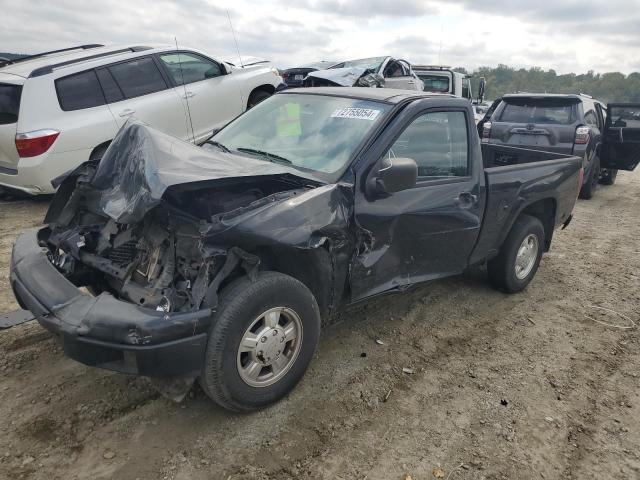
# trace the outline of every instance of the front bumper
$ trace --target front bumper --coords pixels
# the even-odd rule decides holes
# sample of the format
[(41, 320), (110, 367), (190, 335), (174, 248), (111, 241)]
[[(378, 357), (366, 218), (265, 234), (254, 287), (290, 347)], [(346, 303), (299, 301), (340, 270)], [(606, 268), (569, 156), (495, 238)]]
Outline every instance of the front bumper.
[(132, 374), (159, 377), (194, 377), (199, 375), (203, 364), (208, 329), (211, 319), (211, 308), (192, 312), (167, 314), (119, 300), (106, 292), (94, 297), (81, 291), (61, 274), (47, 258), (47, 249), (39, 245), (37, 230), (20, 235), (13, 248), (11, 264), (10, 282), (16, 298), (22, 307), (31, 311), (42, 326), (59, 336), (66, 354), (71, 358), (87, 365)]

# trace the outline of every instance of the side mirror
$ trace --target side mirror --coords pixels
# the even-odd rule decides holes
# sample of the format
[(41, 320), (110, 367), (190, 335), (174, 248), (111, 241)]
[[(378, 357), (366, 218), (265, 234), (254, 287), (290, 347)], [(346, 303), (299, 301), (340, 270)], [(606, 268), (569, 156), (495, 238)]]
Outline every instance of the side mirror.
[(385, 158), (376, 174), (371, 175), (367, 185), (368, 195), (375, 197), (383, 196), (411, 188), (416, 185), (418, 174), (418, 168), (415, 160), (408, 158)]

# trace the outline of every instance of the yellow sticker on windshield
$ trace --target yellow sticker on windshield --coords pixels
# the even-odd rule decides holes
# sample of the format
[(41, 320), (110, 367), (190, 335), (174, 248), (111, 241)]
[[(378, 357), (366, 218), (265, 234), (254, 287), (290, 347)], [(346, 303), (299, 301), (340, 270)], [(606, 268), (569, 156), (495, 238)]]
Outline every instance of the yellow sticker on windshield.
[(283, 106), (285, 107), (280, 109), (277, 120), (277, 134), (279, 137), (294, 136), (300, 136), (302, 132), (300, 121), (300, 105), (296, 103), (289, 103)]

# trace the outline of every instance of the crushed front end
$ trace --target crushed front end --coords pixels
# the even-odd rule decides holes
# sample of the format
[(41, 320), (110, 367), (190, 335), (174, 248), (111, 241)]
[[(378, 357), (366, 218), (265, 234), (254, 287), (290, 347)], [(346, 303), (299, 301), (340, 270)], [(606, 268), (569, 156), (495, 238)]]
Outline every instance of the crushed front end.
[(22, 235), (14, 245), (11, 269), (11, 285), (20, 304), (31, 311), (43, 326), (60, 336), (67, 355), (85, 364), (128, 373), (157, 377), (197, 377), (202, 366), (209, 328), (220, 288), (237, 274), (255, 275), (260, 262), (259, 258), (225, 238), (225, 232), (238, 224), (244, 215), (253, 215), (312, 188), (309, 180), (291, 176), (279, 166), (247, 159), (240, 167), (237, 159), (211, 158), (207, 152), (133, 123), (119, 133), (99, 165), (85, 164), (72, 173), (62, 182), (45, 219), (46, 227)]

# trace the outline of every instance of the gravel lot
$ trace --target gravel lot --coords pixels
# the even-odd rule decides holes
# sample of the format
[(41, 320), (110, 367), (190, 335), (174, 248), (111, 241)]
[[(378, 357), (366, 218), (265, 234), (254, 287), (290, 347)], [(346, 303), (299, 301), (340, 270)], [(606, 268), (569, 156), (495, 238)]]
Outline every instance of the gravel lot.
[[(489, 289), (483, 269), (474, 269), (463, 276), (419, 287), (403, 295), (389, 296), (349, 310), (323, 333), (318, 353), (303, 381), (288, 398), (267, 410), (247, 415), (231, 414), (213, 405), (198, 388), (180, 405), (161, 398), (141, 379), (89, 368), (65, 358), (53, 338), (34, 321), (0, 333), (0, 478), (66, 479), (340, 479), (434, 479), (640, 479), (640, 346), (636, 329), (611, 328), (601, 322), (625, 326), (640, 317), (640, 174), (620, 173), (616, 186), (600, 188), (593, 200), (579, 201), (571, 227), (557, 233), (551, 252), (544, 257), (536, 279), (523, 294), (508, 296)], [(7, 284), (11, 243), (21, 230), (39, 224), (48, 201), (0, 200), (0, 313), (17, 308)], [(403, 366), (415, 369), (413, 374), (402, 373)]]

